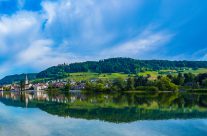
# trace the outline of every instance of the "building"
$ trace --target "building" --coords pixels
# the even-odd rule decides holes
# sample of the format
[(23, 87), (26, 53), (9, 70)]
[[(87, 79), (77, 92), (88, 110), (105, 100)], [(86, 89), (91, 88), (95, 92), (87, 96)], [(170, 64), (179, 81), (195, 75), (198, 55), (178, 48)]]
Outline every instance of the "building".
[(25, 84), (25, 85), (29, 84), (29, 81), (26, 73)]
[(16, 84), (12, 84), (11, 86), (11, 90), (18, 91), (20, 90), (20, 86)]
[(48, 88), (48, 84), (39, 83), (34, 85), (33, 84), (34, 90), (35, 91), (43, 91), (47, 89)]
[(29, 90), (32, 86), (32, 84), (30, 84), (26, 73), (25, 82), (25, 90)]

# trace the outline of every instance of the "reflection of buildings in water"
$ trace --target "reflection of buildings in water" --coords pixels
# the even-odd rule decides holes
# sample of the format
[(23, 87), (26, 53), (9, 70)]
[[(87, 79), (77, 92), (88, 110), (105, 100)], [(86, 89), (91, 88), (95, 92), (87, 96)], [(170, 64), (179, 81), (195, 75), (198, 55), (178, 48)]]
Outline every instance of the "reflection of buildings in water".
[(76, 101), (76, 97), (74, 96), (72, 96), (70, 97), (71, 103), (74, 103)]
[(86, 96), (82, 94), (80, 93), (82, 92), (70, 92), (70, 95), (66, 97), (65, 94), (61, 93), (58, 94), (54, 96), (50, 97), (49, 96), (46, 91), (40, 90), (36, 91), (32, 90), (26, 90), (28, 91), (20, 92), (13, 91), (9, 92), (0, 92), (0, 95), (5, 98), (9, 99), (18, 100), (23, 100), (24, 103), (25, 101), (26, 107), (27, 107), (30, 101), (34, 100), (41, 101), (48, 101), (59, 103), (66, 103), (70, 102), (72, 103), (76, 101), (84, 101), (86, 98)]
[(68, 98), (67, 98), (64, 96), (58, 96), (51, 98), (52, 103), (53, 102), (60, 103), (68, 103), (69, 102)]
[(28, 97), (26, 97), (25, 100), (25, 107), (27, 108), (29, 100), (28, 101)]
[(34, 94), (34, 98), (38, 100), (47, 100), (48, 102), (49, 99), (49, 97), (46, 92), (45, 94), (45, 91), (35, 91)]
[(10, 97), (7, 93), (5, 96), (6, 99), (9, 99)]

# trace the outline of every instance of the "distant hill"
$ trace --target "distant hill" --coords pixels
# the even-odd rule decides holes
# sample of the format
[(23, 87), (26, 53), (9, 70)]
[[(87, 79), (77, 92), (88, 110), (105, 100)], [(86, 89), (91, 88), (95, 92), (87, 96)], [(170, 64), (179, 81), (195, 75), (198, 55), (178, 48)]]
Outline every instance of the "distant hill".
[[(20, 75), (17, 74), (15, 75), (13, 75), (7, 76), (0, 80), (0, 85), (9, 84), (16, 82), (18, 82), (22, 80), (25, 80), (26, 74), (18, 74)], [(35, 73), (30, 73), (28, 74), (27, 75), (28, 79), (31, 80), (35, 79), (37, 74)]]
[(139, 60), (128, 58), (109, 58), (111, 59), (107, 59), (98, 61), (90, 61), (79, 63), (74, 63), (67, 65), (60, 65), (51, 67), (37, 74), (37, 78), (60, 78), (64, 77), (68, 75), (68, 73), (85, 72), (107, 73), (112, 73), (119, 72), (128, 74), (131, 73), (136, 73), (145, 70), (153, 70), (174, 69), (178, 69), (187, 67), (188, 68), (194, 68), (192, 69), (201, 68), (207, 68), (207, 61), (178, 61), (158, 60)]
[[(78, 63), (73, 63), (68, 65), (64, 64), (56, 66), (51, 67), (41, 72), (36, 74), (37, 73), (28, 74), (29, 81), (30, 80), (32, 80), (36, 78), (45, 78), (58, 79), (62, 78), (67, 77), (69, 73), (84, 72), (106, 73), (126, 73), (124, 74), (136, 73), (148, 70), (164, 70), (168, 69), (168, 70), (172, 69), (173, 70), (183, 68), (190, 68), (194, 69), (201, 68), (207, 68), (207, 61), (178, 61), (158, 60), (139, 60), (128, 58), (109, 58), (111, 59), (107, 59), (98, 61), (90, 61)], [(22, 75), (15, 75), (7, 76), (0, 80), (0, 85), (4, 84), (8, 84), (25, 79), (25, 74), (20, 74)]]

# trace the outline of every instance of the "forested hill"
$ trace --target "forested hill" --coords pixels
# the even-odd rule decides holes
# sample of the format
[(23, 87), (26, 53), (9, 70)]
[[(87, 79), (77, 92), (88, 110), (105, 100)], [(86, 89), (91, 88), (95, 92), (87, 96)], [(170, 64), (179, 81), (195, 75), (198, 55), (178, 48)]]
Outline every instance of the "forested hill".
[[(0, 80), (0, 85), (9, 84), (23, 80), (25, 80), (26, 76), (26, 74), (24, 74), (16, 75), (18, 74), (14, 75), (7, 76)], [(28, 79), (32, 80), (35, 79), (37, 74), (35, 73), (29, 73), (31, 74), (27, 74)]]
[[(109, 58), (111, 59), (107, 59), (98, 61), (90, 61), (79, 63), (73, 63), (68, 65), (64, 64), (56, 66), (51, 67), (37, 74), (33, 73), (31, 74), (27, 74), (30, 81), (31, 80), (38, 78), (50, 78), (55, 79), (62, 78), (69, 75), (67, 73), (86, 72), (107, 73), (125, 73), (129, 74), (132, 73), (136, 73), (148, 70), (160, 70), (169, 69), (167, 70), (174, 69), (172, 70), (183, 68), (194, 68), (192, 69), (201, 68), (207, 68), (207, 61), (178, 61), (158, 60), (137, 60), (129, 58)], [(0, 85), (6, 84), (10, 84), (16, 82), (18, 82), (25, 79), (26, 74), (22, 74), (20, 75), (15, 75), (7, 76), (0, 80)]]
[(108, 73), (122, 72), (125, 73), (136, 73), (145, 70), (154, 70), (171, 69), (186, 68), (184, 67), (191, 68), (207, 68), (207, 61), (178, 61), (158, 60), (139, 60), (128, 58), (109, 58), (111, 59), (107, 59), (98, 61), (90, 61), (79, 63), (75, 63), (67, 65), (65, 64), (51, 67), (37, 74), (37, 78), (59, 78), (63, 77), (68, 74), (66, 73), (85, 72)]

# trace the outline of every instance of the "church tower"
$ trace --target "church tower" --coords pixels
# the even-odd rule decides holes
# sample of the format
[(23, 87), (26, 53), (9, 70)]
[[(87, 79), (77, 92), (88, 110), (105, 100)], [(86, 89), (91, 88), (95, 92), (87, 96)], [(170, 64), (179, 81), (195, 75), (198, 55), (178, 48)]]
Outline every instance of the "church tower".
[(29, 81), (26, 73), (25, 81), (25, 85), (28, 85), (29, 83)]

